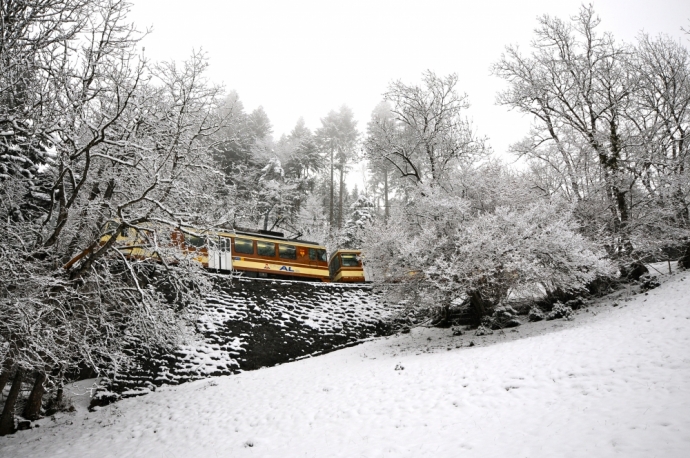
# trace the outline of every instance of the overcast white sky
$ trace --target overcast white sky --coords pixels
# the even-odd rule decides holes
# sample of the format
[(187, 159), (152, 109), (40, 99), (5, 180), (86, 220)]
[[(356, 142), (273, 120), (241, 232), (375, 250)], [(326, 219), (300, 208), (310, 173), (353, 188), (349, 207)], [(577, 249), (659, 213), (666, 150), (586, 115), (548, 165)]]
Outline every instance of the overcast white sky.
[[(320, 118), (344, 104), (353, 108), (361, 132), (390, 81), (398, 79), (408, 83), (417, 82), (424, 70), (429, 69), (440, 75), (459, 73), (459, 89), (468, 94), (472, 106), (469, 113), (479, 134), (487, 136), (494, 151), (501, 153), (525, 134), (529, 120), (494, 104), (496, 92), (503, 87), (503, 82), (489, 73), (489, 66), (499, 59), (505, 45), (512, 43), (528, 46), (538, 16), (545, 14), (566, 18), (576, 13), (582, 2), (574, 0), (540, 0), (524, 1), (490, 0), (461, 1), (457, 0), (371, 0), (367, 1), (281, 0), (133, 0), (132, 20), (142, 29), (151, 25), (154, 31), (145, 41), (146, 55), (155, 60), (183, 60), (195, 49), (204, 49), (210, 61), (209, 78), (237, 91), (248, 112), (262, 104), (273, 125), (275, 139), (290, 131), (301, 115), (312, 130), (320, 126)], [(683, 34), (679, 28), (690, 29), (690, 0), (593, 0), (593, 5), (603, 21), (600, 29), (611, 31), (618, 40), (632, 41), (641, 29), (653, 35), (664, 32), (690, 45), (690, 35)]]

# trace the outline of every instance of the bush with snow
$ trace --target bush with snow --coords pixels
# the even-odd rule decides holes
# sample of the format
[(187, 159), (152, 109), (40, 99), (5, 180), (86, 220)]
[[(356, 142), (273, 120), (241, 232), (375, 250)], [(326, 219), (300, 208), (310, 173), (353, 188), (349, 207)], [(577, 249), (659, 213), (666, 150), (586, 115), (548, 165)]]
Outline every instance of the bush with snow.
[(536, 306), (532, 306), (529, 311), (528, 314), (528, 320), (531, 322), (535, 322), (545, 320), (546, 316), (542, 310), (538, 307)]
[(512, 307), (508, 306), (501, 306), (496, 308), (491, 316), (492, 322), (492, 329), (497, 329), (510, 328), (520, 326), (521, 322), (517, 319), (517, 313)]
[(397, 292), (411, 303), (419, 305), (435, 304), (447, 309), (453, 300), (464, 297), (479, 317), (490, 313), (510, 296), (534, 296), (555, 291), (574, 292), (582, 290), (597, 277), (611, 275), (613, 270), (603, 250), (581, 235), (569, 207), (555, 200), (534, 196), (531, 201), (520, 200), (511, 204), (507, 201), (486, 211), (477, 211), (472, 200), (464, 198), (461, 192), (444, 190), (440, 187), (420, 186), (411, 203), (393, 214), (388, 222), (379, 221), (365, 234), (364, 247), (369, 266), (376, 274), (374, 280), (398, 283)]
[(547, 320), (552, 320), (556, 319), (561, 318), (568, 320), (572, 320), (574, 316), (574, 312), (569, 306), (565, 305), (558, 301), (554, 306), (552, 310), (546, 317)]
[(650, 290), (656, 288), (660, 286), (660, 283), (656, 277), (653, 277), (649, 275), (644, 275), (639, 279), (641, 290), (645, 291)]
[(475, 333), (476, 336), (480, 336), (489, 335), (493, 334), (493, 331), (489, 328), (482, 324), (477, 329)]

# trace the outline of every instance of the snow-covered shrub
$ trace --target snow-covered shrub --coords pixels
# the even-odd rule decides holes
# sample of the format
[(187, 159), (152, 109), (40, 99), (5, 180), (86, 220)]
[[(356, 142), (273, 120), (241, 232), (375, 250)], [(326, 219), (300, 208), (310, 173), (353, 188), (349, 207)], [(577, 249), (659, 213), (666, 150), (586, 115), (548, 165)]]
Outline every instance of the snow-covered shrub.
[(473, 206), (474, 202), (464, 197), (461, 192), (437, 187), (419, 186), (412, 202), (394, 213), (388, 222), (380, 221), (373, 225), (366, 235), (363, 248), (370, 268), (379, 274), (378, 280), (398, 283), (406, 298), (420, 297), (422, 303), (448, 307), (454, 298), (465, 296), (479, 317), (490, 313), (510, 295), (537, 295), (549, 291), (578, 292), (598, 276), (610, 275), (613, 270), (603, 250), (579, 234), (569, 206), (555, 200), (539, 197), (527, 202), (523, 199), (511, 204), (508, 199), (498, 202), (509, 205), (488, 206), (488, 211), (477, 211)]
[(573, 310), (569, 307), (559, 302), (557, 302), (553, 307), (552, 311), (547, 315), (546, 320), (552, 320), (562, 318), (568, 320), (572, 320), (574, 316)]
[(577, 297), (577, 298), (569, 300), (564, 304), (572, 309), (576, 310), (580, 308), (587, 302), (584, 301), (586, 300), (581, 297)]
[(101, 391), (97, 391), (91, 399), (89, 408), (93, 410), (98, 407), (106, 406), (115, 402), (121, 399), (122, 397), (120, 394), (105, 390)]
[(494, 312), (494, 316), (504, 318), (511, 318), (517, 315), (518, 314), (516, 310), (512, 307), (508, 305), (504, 305), (504, 306), (497, 307), (495, 311)]
[(491, 315), (486, 315), (481, 318), (480, 322), (483, 327), (487, 329), (495, 330), (520, 326), (521, 324), (517, 317), (517, 313), (511, 306), (500, 306), (495, 309)]
[(493, 334), (493, 331), (489, 328), (485, 327), (484, 325), (480, 325), (477, 329), (475, 333), (476, 336), (480, 336), (489, 335)]
[(496, 320), (493, 315), (486, 315), (481, 318), (480, 322), (480, 326), (481, 326), (487, 329), (494, 329), (494, 327), (498, 327), (496, 325)]
[(649, 275), (643, 275), (639, 280), (641, 290), (644, 291), (650, 290), (659, 287), (660, 283), (657, 278)]
[(535, 322), (545, 320), (546, 316), (542, 310), (538, 307), (536, 306), (532, 306), (529, 311), (528, 314), (528, 320), (531, 322)]
[(49, 398), (45, 404), (45, 415), (48, 416), (52, 415), (58, 412), (73, 412), (76, 410), (70, 397), (62, 395), (56, 395)]

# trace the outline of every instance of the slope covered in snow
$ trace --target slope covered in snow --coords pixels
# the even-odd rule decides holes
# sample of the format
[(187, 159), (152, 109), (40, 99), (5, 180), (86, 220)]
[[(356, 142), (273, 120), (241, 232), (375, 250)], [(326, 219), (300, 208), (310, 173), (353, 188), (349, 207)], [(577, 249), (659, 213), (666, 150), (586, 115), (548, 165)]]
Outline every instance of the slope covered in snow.
[(131, 397), (149, 393), (162, 385), (172, 385), (285, 363), (300, 358), (324, 353), (355, 344), (373, 336), (391, 335), (393, 328), (392, 318), (400, 312), (400, 306), (380, 305), (379, 296), (369, 285), (361, 284), (314, 283), (293, 281), (256, 279), (249, 281), (208, 273), (216, 287), (203, 304), (193, 310), (196, 315), (197, 339), (172, 350), (161, 350), (151, 355), (133, 336), (129, 350), (137, 356), (135, 363), (119, 373), (109, 373), (101, 381), (95, 404), (105, 405), (122, 397)]
[(408, 334), (378, 339), (326, 355), (270, 368), (163, 388), (147, 396), (127, 399), (92, 413), (83, 410), (42, 420), (40, 428), (0, 438), (0, 455), (18, 457), (131, 456), (154, 457), (377, 457), (381, 456), (488, 457), (618, 456), (633, 457), (690, 457), (690, 272), (667, 276), (662, 286), (646, 294), (619, 293), (577, 312), (574, 320), (527, 324), (514, 331), (476, 338), (470, 330), (462, 336), (452, 336), (450, 330), (418, 328)]

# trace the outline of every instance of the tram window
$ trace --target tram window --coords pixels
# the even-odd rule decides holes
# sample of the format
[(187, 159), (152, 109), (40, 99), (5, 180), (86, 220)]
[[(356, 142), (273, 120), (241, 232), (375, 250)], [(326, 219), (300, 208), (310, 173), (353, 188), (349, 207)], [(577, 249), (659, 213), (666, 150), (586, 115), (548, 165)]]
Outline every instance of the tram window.
[(222, 252), (230, 252), (230, 239), (226, 237), (219, 236), (217, 240), (213, 239), (208, 240), (209, 247), (215, 250)]
[(326, 250), (322, 249), (309, 248), (309, 256), (310, 260), (319, 261), (327, 261), (327, 257)]
[(357, 254), (341, 254), (342, 262), (343, 267), (359, 267), (359, 262), (357, 259)]
[(236, 237), (234, 240), (235, 253), (246, 254), (254, 254), (253, 242), (252, 240), (241, 238)]
[(296, 259), (296, 247), (293, 245), (279, 244), (279, 257), (285, 259)]
[(275, 243), (261, 241), (257, 241), (257, 249), (258, 255), (262, 256), (266, 256), (275, 257)]
[(205, 238), (194, 235), (189, 234), (185, 234), (185, 244), (188, 246), (195, 247), (199, 248), (205, 246)]

